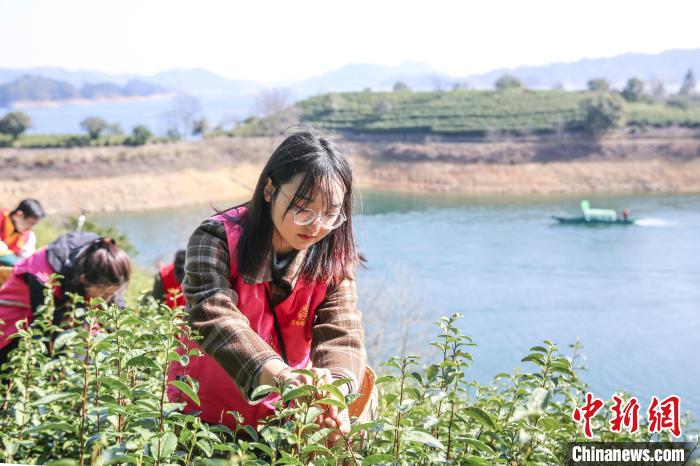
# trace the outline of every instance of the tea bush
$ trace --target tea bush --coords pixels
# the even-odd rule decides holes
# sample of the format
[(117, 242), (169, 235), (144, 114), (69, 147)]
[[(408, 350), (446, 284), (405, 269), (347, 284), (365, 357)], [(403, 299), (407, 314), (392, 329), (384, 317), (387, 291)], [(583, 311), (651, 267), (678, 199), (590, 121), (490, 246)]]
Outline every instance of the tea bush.
[[(587, 387), (578, 377), (581, 345), (570, 345), (571, 354), (565, 355), (550, 341), (533, 347), (524, 359), (529, 371), (498, 374), (491, 384), (484, 385), (469, 379), (473, 342), (457, 329), (458, 314), (438, 319), (439, 334), (433, 343), (441, 358), (423, 366), (418, 355), (392, 359), (383, 364), (384, 373), (378, 378), (379, 412), (376, 421), (353, 426), (350, 433), (331, 447), (323, 441), (330, 431), (313, 423), (323, 404), (344, 408), (355, 396), (344, 397), (337, 387), (345, 380), (322, 386), (262, 386), (256, 394), (278, 393), (282, 396), (276, 413), (257, 429), (240, 425), (234, 431), (224, 426), (204, 424), (198, 417), (180, 412), (184, 404), (167, 401), (167, 364), (176, 360), (185, 366), (198, 352), (178, 355), (179, 337), (188, 333), (183, 308), (173, 310), (145, 295), (138, 304), (122, 310), (95, 299), (88, 305), (75, 295), (60, 325), (54, 325), (55, 306), (49, 291), (30, 326), (19, 324), (13, 339), (18, 342), (0, 376), (0, 460), (7, 462), (63, 464), (240, 464), (251, 465), (278, 464), (357, 465), (388, 464), (454, 464), (477, 465), (502, 464), (561, 464), (569, 441), (584, 439), (581, 428), (571, 420), (574, 407), (582, 405)], [(614, 434), (607, 427), (608, 415), (594, 417), (594, 432), (597, 439), (665, 440), (669, 434), (648, 434), (645, 428), (633, 435)], [(170, 382), (197, 402), (198, 381), (187, 379)]]
[[(581, 104), (597, 94), (581, 91), (511, 89), (506, 91), (472, 90), (458, 89), (446, 92), (357, 92), (331, 93), (310, 97), (294, 104), (301, 123), (329, 130), (362, 134), (407, 133), (482, 137), (491, 134), (513, 135), (518, 136), (530, 134), (535, 135), (554, 133), (561, 131), (579, 131), (586, 128), (586, 110)], [(672, 108), (661, 102), (635, 102), (629, 104), (625, 113), (626, 125), (630, 127), (664, 127), (677, 126), (695, 128), (700, 126), (700, 110), (692, 105), (685, 108)], [(266, 119), (251, 118), (242, 122), (230, 133), (234, 136), (251, 136), (269, 134), (269, 125)], [(609, 98), (620, 98), (616, 93), (608, 93)]]

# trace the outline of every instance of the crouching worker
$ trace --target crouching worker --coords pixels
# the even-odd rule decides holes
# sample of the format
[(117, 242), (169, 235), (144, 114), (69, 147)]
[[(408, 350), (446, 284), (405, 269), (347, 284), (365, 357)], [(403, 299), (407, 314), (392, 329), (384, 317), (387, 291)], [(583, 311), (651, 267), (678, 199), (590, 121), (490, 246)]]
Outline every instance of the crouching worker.
[(37, 223), (45, 216), (44, 211), (41, 205), (37, 200), (31, 199), (26, 199), (21, 201), (17, 207), (13, 210), (5, 209), (0, 209), (0, 266), (7, 266), (12, 267), (20, 260), (30, 256), (35, 252), (36, 244), (36, 237), (32, 230)]
[(182, 283), (184, 276), (184, 270), (186, 250), (178, 250), (175, 255), (174, 262), (170, 264), (163, 266), (156, 275), (152, 292), (153, 297), (158, 300), (163, 301), (172, 309), (181, 306), (185, 306), (186, 300), (182, 292)]
[[(235, 428), (236, 420), (228, 411), (238, 411), (247, 425), (257, 426), (262, 419), (273, 413), (277, 394), (253, 400), (252, 391), (260, 385), (274, 385), (277, 380), (295, 385), (312, 383), (311, 377), (291, 371), (307, 367), (318, 376), (320, 384), (332, 383), (335, 378), (349, 378), (350, 382), (340, 387), (345, 394), (367, 388), (367, 380), (373, 381), (373, 374), (367, 367), (361, 314), (356, 305), (355, 269), (361, 262), (354, 239), (352, 225), (352, 176), (349, 164), (339, 149), (326, 139), (307, 132), (300, 132), (289, 137), (274, 151), (260, 176), (251, 201), (205, 220), (189, 239), (183, 287), (190, 311), (190, 324), (203, 338), (199, 342), (186, 341), (190, 348), (199, 346), (205, 355), (191, 358), (185, 367), (173, 362), (169, 371), (170, 381), (188, 375), (199, 382), (199, 407), (171, 384), (168, 389), (169, 400), (187, 403), (185, 412), (198, 412), (203, 421)], [(350, 430), (349, 412), (327, 406), (316, 423), (335, 429), (328, 439), (332, 443)], [(363, 409), (355, 413), (371, 417), (373, 409)]]
[(9, 340), (8, 337), (16, 332), (16, 322), (25, 319), (31, 324), (35, 312), (39, 306), (43, 304), (45, 284), (55, 272), (63, 276), (54, 290), (56, 308), (55, 323), (61, 323), (62, 313), (68, 303), (67, 293), (71, 292), (88, 298), (100, 298), (123, 306), (122, 294), (130, 278), (131, 267), (128, 255), (110, 238), (104, 238), (92, 233), (82, 233), (69, 233), (59, 236), (56, 240), (29, 257), (16, 264), (10, 277), (0, 289), (0, 366), (6, 362), (8, 353), (18, 344), (16, 340)]

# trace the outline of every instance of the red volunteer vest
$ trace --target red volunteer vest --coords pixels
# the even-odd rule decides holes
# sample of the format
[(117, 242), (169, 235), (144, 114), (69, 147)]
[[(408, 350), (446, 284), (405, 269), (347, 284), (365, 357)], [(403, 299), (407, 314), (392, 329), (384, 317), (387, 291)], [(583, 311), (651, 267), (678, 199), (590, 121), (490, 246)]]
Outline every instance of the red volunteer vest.
[[(213, 358), (206, 354), (198, 357), (192, 357), (185, 367), (174, 361), (169, 368), (168, 379), (173, 381), (179, 376), (188, 375), (199, 382), (198, 396), (200, 400), (199, 407), (173, 385), (168, 385), (168, 395), (171, 402), (186, 402), (185, 412), (202, 411), (199, 415), (206, 422), (215, 424), (221, 423), (235, 429), (235, 418), (227, 411), (239, 411), (247, 425), (256, 426), (261, 419), (273, 413), (273, 404), (280, 398), (272, 393), (260, 403), (253, 405), (248, 403), (232, 379)], [(305, 368), (310, 359), (312, 327), (316, 310), (326, 297), (327, 286), (321, 283), (309, 282), (299, 278), (289, 296), (274, 307), (284, 340), (289, 365), (295, 368)], [(231, 268), (229, 280), (238, 297), (237, 307), (248, 320), (251, 328), (279, 354), (280, 348), (274, 326), (274, 321), (266, 293), (270, 283), (247, 284), (237, 272), (237, 246), (241, 231), (241, 227), (222, 215), (212, 217), (223, 222), (226, 230)], [(244, 216), (248, 208), (231, 209), (226, 214), (231, 217)], [(195, 342), (184, 340), (188, 348), (198, 347)], [(177, 353), (184, 354), (185, 350), (179, 349)]]
[(174, 262), (161, 268), (159, 272), (161, 282), (165, 291), (165, 303), (172, 309), (186, 305), (186, 300), (182, 292), (182, 288), (180, 283), (176, 279), (174, 271)]
[(19, 254), (23, 245), (27, 242), (31, 233), (29, 230), (19, 234), (15, 229), (14, 225), (10, 217), (10, 209), (2, 209), (0, 212), (0, 240), (6, 244), (10, 250), (16, 254)]
[[(11, 341), (7, 338), (16, 332), (16, 322), (26, 318), (30, 324), (33, 320), (33, 315), (30, 302), (30, 292), (26, 283), (22, 278), (23, 273), (29, 273), (35, 276), (42, 282), (47, 282), (54, 271), (48, 262), (46, 256), (46, 247), (43, 247), (33, 255), (20, 261), (14, 268), (10, 277), (0, 288), (0, 320), (5, 322), (0, 324), (0, 348), (4, 347)], [(54, 293), (58, 298), (61, 294), (60, 287), (56, 287)]]

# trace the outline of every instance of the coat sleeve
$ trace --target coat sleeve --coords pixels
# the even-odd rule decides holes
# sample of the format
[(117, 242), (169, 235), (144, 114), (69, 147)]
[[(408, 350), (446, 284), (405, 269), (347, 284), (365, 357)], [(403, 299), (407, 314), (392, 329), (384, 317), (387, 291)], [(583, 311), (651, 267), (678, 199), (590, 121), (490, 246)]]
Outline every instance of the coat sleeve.
[(313, 329), (313, 337), (312, 358), (313, 366), (329, 369), (336, 378), (349, 378), (353, 380), (345, 390), (349, 392), (355, 392), (359, 389), (367, 363), (367, 359), (360, 311), (357, 307), (357, 299), (356, 286), (354, 278), (346, 278), (338, 285), (329, 290), (326, 298), (316, 312), (316, 319)]
[(183, 286), (183, 292), (187, 299), (189, 308), (189, 321), (191, 328), (199, 332), (203, 338), (199, 343), (202, 350), (213, 358), (228, 374), (248, 401), (252, 403), (263, 399), (251, 400), (250, 395), (257, 385), (258, 376), (264, 364), (270, 360), (282, 358), (250, 327), (248, 319), (237, 307), (238, 299), (237, 293), (230, 287), (229, 276), (230, 271), (228, 245), (223, 224), (215, 220), (208, 219), (201, 224), (191, 237), (187, 248)]

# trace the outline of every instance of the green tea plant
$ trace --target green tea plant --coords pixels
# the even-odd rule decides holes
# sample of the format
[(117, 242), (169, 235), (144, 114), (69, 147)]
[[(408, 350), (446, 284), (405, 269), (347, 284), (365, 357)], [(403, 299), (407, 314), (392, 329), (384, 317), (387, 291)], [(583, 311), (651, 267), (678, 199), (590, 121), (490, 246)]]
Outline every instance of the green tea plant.
[[(502, 92), (486, 90), (471, 90), (458, 89), (445, 92), (357, 92), (331, 93), (310, 97), (295, 104), (300, 122), (328, 130), (363, 134), (408, 133), (483, 137), (489, 135), (537, 135), (568, 131), (581, 131), (587, 128), (586, 108), (581, 104), (599, 94), (582, 91), (544, 90), (522, 90)], [(662, 102), (634, 102), (629, 105), (626, 125), (632, 127), (664, 127), (677, 126), (695, 128), (700, 126), (700, 109), (695, 105), (688, 105), (683, 108), (669, 106)], [(232, 130), (232, 136), (252, 136), (269, 134), (270, 124), (264, 119), (249, 118)], [(620, 99), (616, 93), (608, 93), (605, 98)]]
[[(491, 384), (483, 385), (469, 378), (474, 342), (458, 330), (459, 314), (438, 319), (439, 334), (433, 344), (441, 357), (423, 366), (417, 355), (391, 359), (382, 365), (384, 372), (377, 380), (379, 403), (377, 418), (364, 424), (354, 423), (350, 432), (332, 445), (327, 440), (331, 430), (314, 422), (325, 405), (345, 409), (358, 395), (344, 396), (339, 388), (347, 379), (328, 384), (259, 386), (252, 396), (275, 395), (277, 411), (256, 428), (244, 425), (238, 413), (232, 412), (239, 420), (236, 429), (203, 423), (194, 413), (182, 413), (183, 403), (171, 403), (165, 394), (170, 383), (198, 404), (198, 381), (187, 378), (168, 382), (166, 372), (172, 360), (184, 365), (201, 354), (198, 350), (181, 351), (181, 337), (198, 338), (190, 332), (183, 308), (173, 310), (147, 296), (123, 310), (97, 299), (87, 303), (79, 296), (73, 296), (68, 307), (57, 310), (49, 288), (32, 322), (20, 321), (12, 338), (17, 344), (0, 374), (0, 461), (30, 464), (130, 464), (139, 465), (188, 464), (294, 465), (453, 464), (476, 465), (503, 464), (561, 464), (569, 441), (584, 439), (581, 428), (572, 419), (573, 408), (582, 405), (587, 388), (578, 375), (581, 344), (570, 345), (571, 355), (565, 355), (550, 341), (533, 347), (523, 360), (530, 371), (498, 374)], [(670, 440), (669, 434), (620, 434), (609, 431), (609, 413), (594, 418), (595, 439), (640, 440)]]

